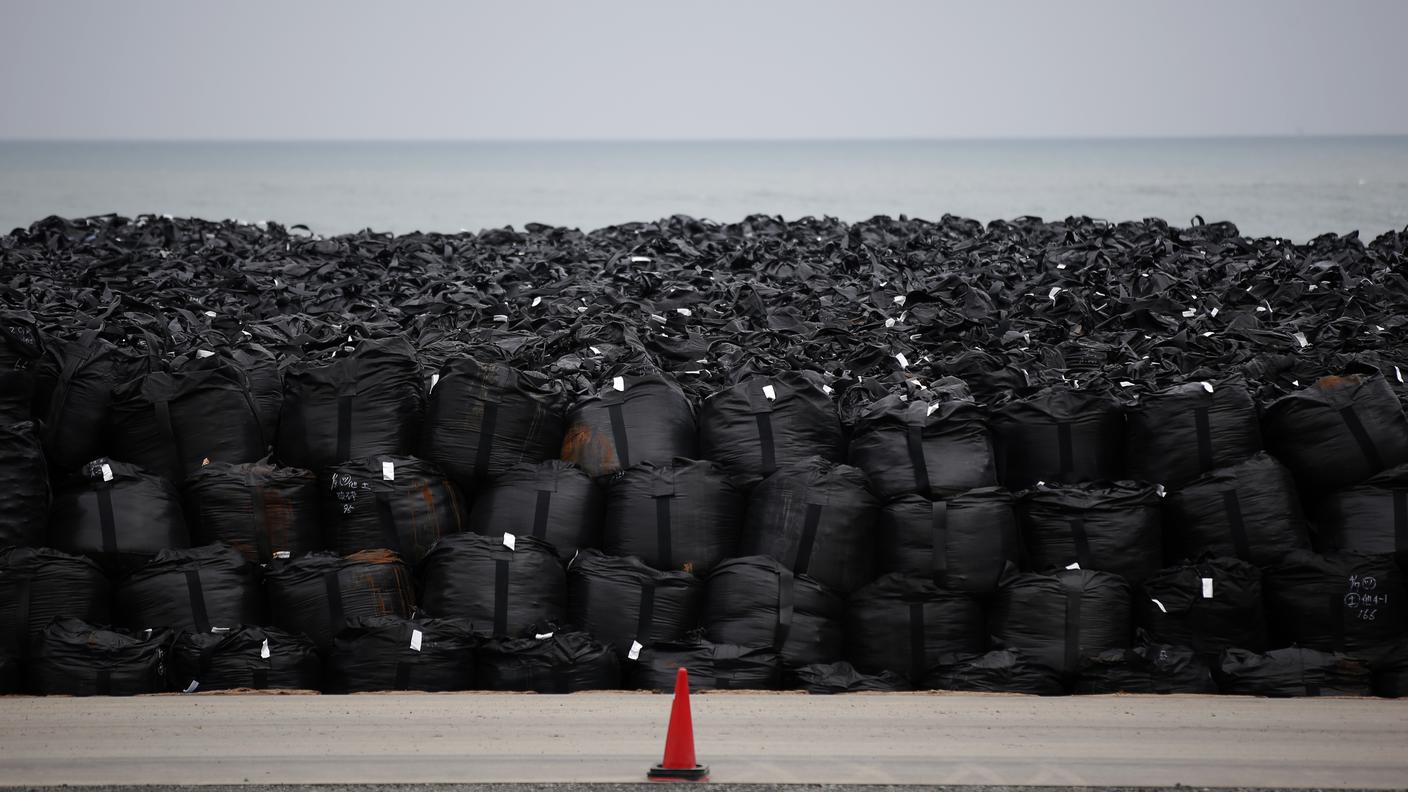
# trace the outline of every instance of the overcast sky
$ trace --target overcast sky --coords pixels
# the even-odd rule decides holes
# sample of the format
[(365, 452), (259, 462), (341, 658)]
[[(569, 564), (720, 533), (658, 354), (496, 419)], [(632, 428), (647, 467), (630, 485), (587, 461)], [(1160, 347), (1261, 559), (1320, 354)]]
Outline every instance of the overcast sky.
[(287, 139), (615, 139), (1140, 136), (1408, 133), (1408, 2), (1353, 0), (1158, 0), (1068, 0), (1036, 2), (869, 0), (855, 2), (742, 0), (583, 2), (257, 2), (0, 0), (0, 138)]

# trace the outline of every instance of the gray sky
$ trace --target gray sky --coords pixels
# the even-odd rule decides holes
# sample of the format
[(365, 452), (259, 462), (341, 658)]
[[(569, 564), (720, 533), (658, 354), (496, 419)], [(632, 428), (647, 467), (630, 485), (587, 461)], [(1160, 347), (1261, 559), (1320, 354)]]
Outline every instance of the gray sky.
[(1068, 0), (1040, 2), (873, 0), (862, 2), (736, 0), (584, 2), (256, 2), (0, 0), (0, 138), (293, 139), (611, 139), (1138, 136), (1407, 133), (1408, 3), (1391, 0), (1157, 0)]

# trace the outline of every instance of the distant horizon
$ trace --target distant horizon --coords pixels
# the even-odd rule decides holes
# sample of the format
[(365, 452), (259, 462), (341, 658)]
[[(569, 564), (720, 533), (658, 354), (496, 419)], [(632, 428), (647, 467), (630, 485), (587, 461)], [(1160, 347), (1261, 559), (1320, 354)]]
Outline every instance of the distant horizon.
[(0, 143), (41, 143), (234, 144), (287, 144), (294, 143), (327, 144), (365, 143), (384, 144), (519, 144), (523, 143), (612, 144), (786, 143), (793, 144), (824, 143), (930, 143), (1001, 142), (1126, 142), (1263, 140), (1408, 139), (1408, 131), (1394, 132), (1279, 133), (1275, 132), (1181, 135), (1047, 135), (840, 137), (757, 137), (749, 136), (698, 138), (649, 137), (484, 137), (480, 138), (418, 137), (253, 137), (249, 138), (193, 137), (0, 137)]

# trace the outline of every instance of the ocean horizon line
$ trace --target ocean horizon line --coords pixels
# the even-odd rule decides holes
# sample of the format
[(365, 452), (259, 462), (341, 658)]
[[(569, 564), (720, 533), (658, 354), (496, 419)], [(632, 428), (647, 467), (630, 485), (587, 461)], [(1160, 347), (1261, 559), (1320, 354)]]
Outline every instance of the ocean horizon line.
[(82, 145), (464, 145), (733, 145), (902, 144), (936, 143), (947, 144), (980, 143), (1126, 143), (1274, 141), (1393, 140), (1408, 139), (1408, 132), (1375, 132), (1371, 133), (1310, 133), (1186, 135), (990, 136), (794, 137), (637, 138), (496, 138), (323, 138), (319, 137), (259, 138), (176, 138), (138, 137), (72, 138), (0, 137), (0, 144)]

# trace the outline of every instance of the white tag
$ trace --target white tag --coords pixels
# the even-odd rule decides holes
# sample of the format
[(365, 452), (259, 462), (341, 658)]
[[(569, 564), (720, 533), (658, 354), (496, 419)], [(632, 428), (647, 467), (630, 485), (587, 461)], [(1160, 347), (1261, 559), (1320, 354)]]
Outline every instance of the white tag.
[(101, 466), (102, 477), (104, 482), (110, 482), (114, 478), (112, 470), (109, 464), (104, 463)]
[(908, 368), (908, 361), (906, 357), (903, 353), (897, 353), (894, 358), (898, 361), (902, 368)]
[(1196, 311), (1192, 309), (1182, 311), (1182, 316), (1185, 318), (1191, 318), (1196, 315)]
[(217, 317), (217, 313), (213, 311), (208, 310), (204, 312), (205, 317), (213, 318)]
[(291, 558), (291, 551), (282, 550), (280, 551), (276, 551), (272, 554), (274, 559), (286, 560)]
[(893, 328), (896, 323), (896, 319), (892, 317), (885, 320), (885, 324), (886, 328)]
[(692, 317), (692, 311), (687, 308), (679, 308), (675, 310), (677, 314), (684, 317)]
[(1160, 610), (1162, 612), (1166, 614), (1168, 612), (1165, 606), (1157, 599), (1150, 599)]
[(531, 307), (535, 307), (541, 304), (542, 300), (541, 296), (536, 296), (531, 303)]
[(181, 693), (187, 694), (195, 692), (199, 686), (199, 682), (193, 679), (190, 683)]
[(589, 346), (589, 350), (596, 355), (600, 355), (601, 351), (597, 347), (593, 346)]
[(905, 295), (896, 295), (893, 299), (894, 304), (901, 306), (905, 305), (907, 298)]
[(652, 320), (662, 324), (667, 323), (667, 319), (663, 315), (655, 314), (650, 314), (650, 317)]
[(828, 385), (823, 385), (822, 387), (823, 391), (829, 395), (835, 391)]
[(767, 399), (771, 401), (776, 399), (776, 392), (774, 386), (770, 384), (762, 386), (762, 392)]
[(1134, 387), (1135, 383), (1128, 381), (1120, 381), (1119, 384), (1120, 387)]
[(410, 640), (410, 649), (418, 652), (421, 651), (423, 634), (421, 630), (417, 629), (413, 629)]
[(926, 417), (931, 415), (940, 408), (940, 404), (936, 403), (932, 403), (928, 405), (926, 412)]
[(1213, 307), (1210, 311), (1210, 316), (1216, 317), (1221, 310), (1217, 307)]
[(1400, 368), (1396, 365), (1394, 368), (1397, 380), (1401, 383), (1404, 383), (1404, 378)]
[(628, 654), (628, 659), (637, 660), (643, 647), (643, 645), (637, 641), (633, 641)]
[(624, 377), (618, 376), (613, 378), (613, 388), (618, 391), (624, 392), (626, 388)]
[(394, 481), (395, 479), (394, 463), (387, 461), (383, 461), (381, 464), (383, 481)]
[(262, 643), (260, 653), (261, 659), (269, 659), (271, 656), (271, 652), (268, 640), (266, 639)]
[(1064, 568), (1067, 570), (1080, 570), (1080, 566), (1078, 562), (1069, 565)]
[(1304, 333), (1298, 332), (1293, 334), (1293, 336), (1299, 345), (1299, 346), (1303, 348), (1308, 346), (1308, 340)]
[(1207, 393), (1214, 393), (1214, 386), (1209, 382), (1204, 381), (1204, 382), (1199, 383)]
[(504, 533), (502, 541), (503, 545), (512, 551), (516, 549), (516, 535), (509, 533)]
[(430, 384), (430, 390), (433, 391), (440, 379), (440, 375), (437, 373), (433, 373)]
[(1067, 265), (1063, 263), (1062, 264), (1058, 264), (1056, 268), (1059, 270), (1063, 270), (1066, 269)]
[(535, 634), (535, 639), (540, 640), (547, 639), (553, 637), (554, 633), (552, 632), (547, 632), (549, 633)]
[(1201, 578), (1202, 590), (1202, 598), (1207, 599), (1213, 598), (1213, 579), (1204, 577), (1205, 578)]
[(631, 263), (648, 263), (652, 260), (650, 257), (642, 256), (633, 256), (629, 259)]
[(1058, 294), (1064, 289), (1058, 286), (1052, 288), (1048, 294), (1048, 299), (1050, 299), (1054, 302)]
[(496, 314), (492, 316), (492, 321), (497, 322), (507, 322), (509, 318), (507, 315), (501, 314)]
[(212, 357), (216, 354), (212, 351), (201, 349), (196, 351), (197, 358), (203, 359)]

